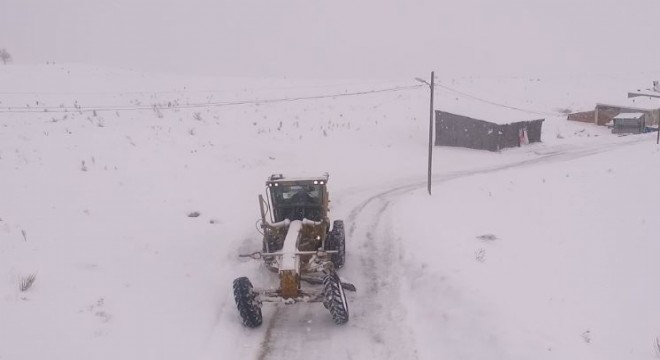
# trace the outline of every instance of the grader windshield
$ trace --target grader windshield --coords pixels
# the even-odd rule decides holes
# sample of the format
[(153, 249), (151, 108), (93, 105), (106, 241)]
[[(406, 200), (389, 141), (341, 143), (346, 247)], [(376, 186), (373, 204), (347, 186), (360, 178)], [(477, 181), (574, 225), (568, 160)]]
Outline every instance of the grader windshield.
[(284, 181), (269, 182), (268, 185), (273, 212), (274, 220), (278, 222), (286, 219), (293, 220), (301, 220), (304, 218), (315, 221), (321, 221), (325, 216), (326, 193), (325, 189), (325, 181), (313, 180), (302, 180), (288, 181), (281, 179)]

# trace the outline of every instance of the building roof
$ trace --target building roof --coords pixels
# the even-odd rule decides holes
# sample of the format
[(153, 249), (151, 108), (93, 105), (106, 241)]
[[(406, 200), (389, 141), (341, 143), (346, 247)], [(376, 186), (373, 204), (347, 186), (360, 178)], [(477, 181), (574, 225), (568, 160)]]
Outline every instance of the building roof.
[(624, 99), (611, 102), (607, 103), (599, 103), (596, 105), (607, 106), (625, 108), (633, 110), (646, 111), (655, 110), (660, 109), (660, 98), (644, 97), (633, 97), (635, 98)]
[(613, 119), (639, 119), (641, 118), (646, 114), (642, 113), (620, 113), (620, 114), (614, 117)]
[(541, 112), (516, 110), (516, 106), (507, 104), (499, 105), (486, 103), (472, 99), (456, 97), (457, 98), (439, 98), (435, 106), (435, 110), (447, 112), (454, 114), (498, 124), (505, 124), (523, 121), (527, 121), (543, 119), (548, 117)]
[(657, 91), (648, 90), (644, 91), (639, 90), (637, 91), (628, 93), (628, 98), (648, 97), (655, 98), (660, 98), (660, 91), (655, 92)]

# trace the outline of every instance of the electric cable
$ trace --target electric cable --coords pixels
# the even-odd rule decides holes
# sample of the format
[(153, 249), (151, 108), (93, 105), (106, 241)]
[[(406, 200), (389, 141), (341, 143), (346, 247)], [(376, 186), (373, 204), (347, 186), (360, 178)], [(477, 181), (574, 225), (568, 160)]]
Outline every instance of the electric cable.
[(306, 96), (278, 98), (216, 102), (181, 104), (173, 104), (169, 103), (165, 105), (160, 104), (127, 106), (69, 106), (49, 107), (45, 106), (39, 107), (20, 108), (4, 107), (0, 108), (0, 113), (39, 113), (44, 112), (53, 113), (76, 112), (95, 112), (118, 111), (168, 110), (199, 108), (231, 106), (257, 104), (271, 104), (275, 103), (323, 99), (367, 95), (379, 93), (392, 92), (414, 89), (425, 85), (412, 85), (410, 86), (402, 86), (380, 89), (330, 94)]

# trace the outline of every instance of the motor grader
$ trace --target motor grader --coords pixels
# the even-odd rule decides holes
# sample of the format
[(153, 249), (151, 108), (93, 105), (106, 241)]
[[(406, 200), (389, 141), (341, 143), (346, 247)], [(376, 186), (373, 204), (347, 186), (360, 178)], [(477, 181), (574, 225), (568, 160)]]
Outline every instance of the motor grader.
[[(263, 260), (267, 268), (279, 275), (279, 288), (254, 288), (248, 277), (240, 277), (234, 280), (233, 285), (234, 298), (244, 326), (253, 328), (262, 324), (262, 302), (277, 302), (287, 304), (293, 304), (303, 302), (322, 302), (331, 315), (336, 324), (346, 323), (350, 318), (344, 290), (356, 291), (354, 286), (341, 280), (336, 271), (345, 265), (345, 236), (343, 220), (335, 220), (330, 228), (327, 184), (329, 177), (327, 173), (321, 176), (300, 178), (286, 177), (281, 174), (271, 175), (266, 182), (266, 201), (263, 195), (259, 195), (259, 203), (261, 216), (258, 227), (263, 237), (261, 250), (239, 256)], [(310, 285), (302, 287), (303, 282)]]

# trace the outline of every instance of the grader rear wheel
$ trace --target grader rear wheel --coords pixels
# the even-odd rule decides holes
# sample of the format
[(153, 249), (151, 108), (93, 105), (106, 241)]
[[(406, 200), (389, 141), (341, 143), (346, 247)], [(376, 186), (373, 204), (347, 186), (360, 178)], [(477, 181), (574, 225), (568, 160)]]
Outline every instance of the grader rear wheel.
[(335, 272), (331, 272), (326, 274), (323, 280), (324, 288), (324, 297), (323, 304), (330, 312), (333, 319), (336, 324), (343, 324), (349, 321), (349, 314), (347, 300), (339, 277)]
[(343, 267), (345, 263), (345, 259), (346, 255), (345, 250), (345, 237), (344, 224), (342, 220), (334, 220), (332, 229), (329, 233), (326, 242), (325, 250), (336, 250), (337, 253), (331, 255), (331, 260), (335, 266), (336, 269), (339, 269)]

